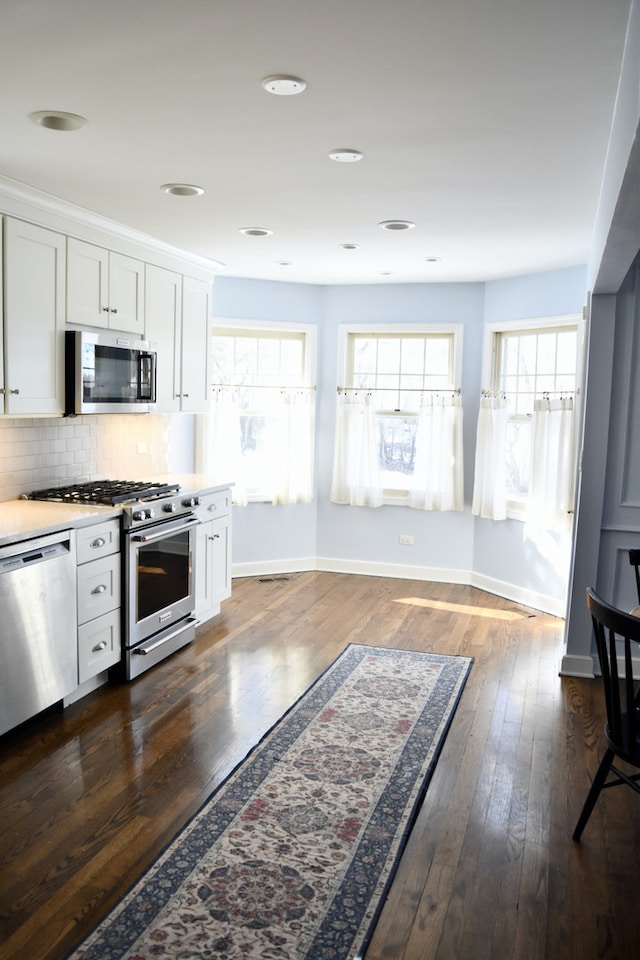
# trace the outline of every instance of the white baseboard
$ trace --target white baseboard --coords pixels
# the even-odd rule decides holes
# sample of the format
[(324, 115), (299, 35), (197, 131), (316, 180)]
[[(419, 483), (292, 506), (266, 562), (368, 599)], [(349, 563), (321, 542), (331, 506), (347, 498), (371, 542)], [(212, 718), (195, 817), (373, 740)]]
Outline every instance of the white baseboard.
[(594, 667), (594, 658), (589, 655), (579, 655), (565, 654), (562, 659), (559, 673), (562, 676), (569, 676), (593, 679), (596, 675)]
[(296, 558), (291, 560), (257, 561), (253, 562), (233, 564), (232, 569), (232, 579), (261, 576), (272, 576), (278, 574), (313, 571), (317, 569), (315, 558)]
[(290, 559), (234, 564), (231, 575), (235, 578), (258, 576), (269, 576), (316, 570), (320, 571), (416, 580), (469, 585), (526, 606), (562, 618), (566, 617), (565, 602), (512, 584), (479, 575), (467, 570), (427, 567), (404, 564), (393, 564), (336, 558), (308, 557)]
[(470, 585), (548, 614), (564, 619), (566, 615), (566, 601), (506, 582), (474, 573), (470, 573), (469, 585)]

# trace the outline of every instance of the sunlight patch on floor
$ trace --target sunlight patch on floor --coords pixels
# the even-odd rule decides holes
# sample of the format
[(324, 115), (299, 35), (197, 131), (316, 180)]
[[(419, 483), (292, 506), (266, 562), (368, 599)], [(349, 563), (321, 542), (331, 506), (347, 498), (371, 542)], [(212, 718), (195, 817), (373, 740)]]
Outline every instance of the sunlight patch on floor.
[(456, 613), (459, 613), (482, 617), (511, 621), (515, 621), (528, 618), (531, 614), (486, 607), (480, 607), (455, 603), (433, 600), (422, 598), (412, 598), (400, 598), (394, 601), (395, 602), (419, 606)]

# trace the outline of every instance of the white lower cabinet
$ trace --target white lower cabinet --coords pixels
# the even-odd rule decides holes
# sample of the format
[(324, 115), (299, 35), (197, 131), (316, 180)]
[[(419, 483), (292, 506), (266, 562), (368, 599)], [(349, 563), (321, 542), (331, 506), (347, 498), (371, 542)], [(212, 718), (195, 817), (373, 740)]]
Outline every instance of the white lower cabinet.
[(117, 663), (121, 656), (121, 582), (120, 525), (118, 520), (111, 520), (77, 530), (77, 596), (79, 684), (84, 683)]
[(80, 685), (120, 661), (121, 647), (120, 608), (79, 626), (78, 631), (78, 681)]
[(196, 602), (195, 615), (201, 621), (207, 620), (219, 613), (222, 601), (231, 595), (231, 492), (229, 488), (215, 493), (201, 495), (199, 506), (195, 509), (201, 523), (196, 530)]

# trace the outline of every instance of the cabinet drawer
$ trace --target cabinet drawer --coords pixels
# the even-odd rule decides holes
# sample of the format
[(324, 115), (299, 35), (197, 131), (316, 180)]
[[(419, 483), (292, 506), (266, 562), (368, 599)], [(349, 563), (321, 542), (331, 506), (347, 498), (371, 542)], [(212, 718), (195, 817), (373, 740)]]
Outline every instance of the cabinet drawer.
[(116, 609), (92, 621), (81, 626), (78, 631), (78, 660), (79, 680), (80, 684), (119, 662), (121, 654), (120, 623), (120, 610)]
[(76, 532), (77, 552), (77, 561), (78, 565), (119, 552), (120, 548), (120, 523), (118, 519), (83, 528), (79, 528)]
[(231, 489), (214, 493), (201, 495), (199, 498), (199, 505), (197, 509), (197, 513), (199, 517), (203, 522), (207, 520), (228, 515), (231, 509)]
[(79, 567), (77, 571), (77, 601), (78, 623), (81, 624), (100, 616), (120, 606), (121, 583), (120, 560), (119, 553)]

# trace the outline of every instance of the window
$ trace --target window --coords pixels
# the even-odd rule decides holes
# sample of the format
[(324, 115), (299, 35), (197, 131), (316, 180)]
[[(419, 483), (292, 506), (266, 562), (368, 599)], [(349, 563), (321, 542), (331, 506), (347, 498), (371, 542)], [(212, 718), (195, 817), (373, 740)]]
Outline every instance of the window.
[(450, 390), (455, 388), (454, 366), (455, 348), (455, 333), (353, 333), (348, 334), (348, 361), (347, 386), (357, 389), (367, 389), (373, 391), (376, 414), (378, 457), (383, 489), (392, 495), (405, 493), (409, 488), (415, 465), (416, 435), (422, 391)]
[[(491, 350), (485, 351), (491, 356), (492, 366), (489, 380), (492, 392), (503, 397), (506, 408), (504, 471), (504, 491), (507, 515), (519, 518), (524, 517), (530, 498), (535, 467), (533, 454), (536, 420), (541, 401), (548, 400), (555, 407), (565, 400), (573, 401), (577, 391), (581, 338), (579, 317), (563, 317), (544, 320), (490, 326)], [(575, 452), (571, 443), (557, 454), (564, 460), (562, 467), (573, 474)]]
[(344, 372), (344, 385), (345, 390), (370, 394), (375, 412), (375, 447), (379, 480), (385, 503), (408, 502), (410, 492), (414, 486), (420, 417), (426, 402), (435, 399), (441, 392), (450, 394), (459, 389), (461, 328), (456, 325), (430, 326), (416, 324), (411, 326), (385, 325), (370, 327), (345, 327), (341, 333), (342, 368)]
[(238, 450), (236, 484), (247, 499), (278, 502), (306, 502), (311, 498), (312, 472), (315, 345), (315, 328), (308, 325), (275, 326), (255, 323), (251, 324), (217, 325), (212, 330), (210, 363), (212, 387), (214, 392), (213, 417), (228, 423), (231, 419), (236, 425), (234, 438), (219, 424), (213, 424), (217, 436), (226, 435), (226, 443), (236, 442)]

